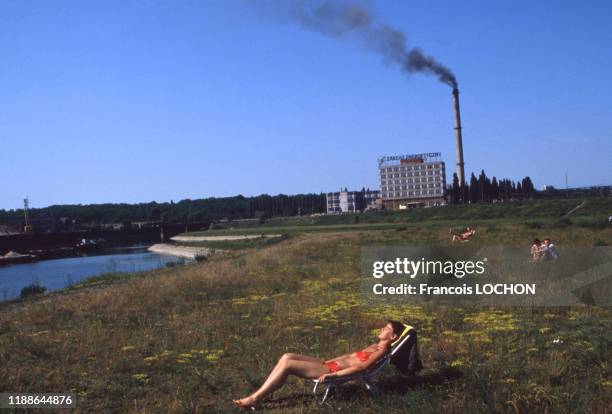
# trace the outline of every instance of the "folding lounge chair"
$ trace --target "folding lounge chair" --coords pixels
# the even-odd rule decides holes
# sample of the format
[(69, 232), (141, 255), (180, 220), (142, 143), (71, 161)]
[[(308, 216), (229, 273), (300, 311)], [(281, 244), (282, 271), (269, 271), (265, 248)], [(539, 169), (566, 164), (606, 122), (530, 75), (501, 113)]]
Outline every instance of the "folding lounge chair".
[[(327, 378), (321, 385), (318, 379), (313, 379), (314, 384), (313, 393), (318, 404), (323, 404), (327, 398), (329, 393), (332, 388), (350, 381), (362, 381), (368, 391), (374, 394), (378, 394), (378, 390), (373, 381), (380, 371), (391, 362), (392, 357), (412, 338), (416, 338), (416, 332), (412, 326), (404, 324), (404, 329), (400, 337), (391, 344), (391, 350), (372, 366), (368, 370), (345, 376)], [(319, 385), (326, 387), (322, 397), (317, 397), (317, 389)], [(416, 346), (416, 342), (413, 342), (413, 346)]]

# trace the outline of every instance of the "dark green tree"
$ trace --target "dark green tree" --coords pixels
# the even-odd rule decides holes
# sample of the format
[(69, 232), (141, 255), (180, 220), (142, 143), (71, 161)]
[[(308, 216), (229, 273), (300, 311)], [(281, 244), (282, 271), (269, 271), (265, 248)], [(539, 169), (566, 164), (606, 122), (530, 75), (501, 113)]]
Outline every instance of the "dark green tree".
[(453, 173), (452, 187), (451, 194), (451, 203), (455, 204), (459, 204), (461, 199), (461, 189), (460, 189), (458, 177), (456, 173)]
[(478, 202), (479, 198), (479, 191), (478, 180), (474, 174), (473, 172), (471, 175), (470, 181), (469, 192), (469, 197), (470, 203), (474, 203)]

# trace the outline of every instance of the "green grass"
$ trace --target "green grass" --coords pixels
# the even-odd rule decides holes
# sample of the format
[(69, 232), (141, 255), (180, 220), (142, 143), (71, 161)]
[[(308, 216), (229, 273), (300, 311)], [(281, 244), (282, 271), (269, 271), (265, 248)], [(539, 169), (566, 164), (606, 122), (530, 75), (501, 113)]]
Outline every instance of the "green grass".
[(80, 288), (109, 283), (120, 280), (124, 280), (130, 278), (135, 277), (136, 273), (122, 272), (110, 272), (94, 276), (83, 279), (78, 283), (73, 286), (73, 288)]
[[(582, 227), (601, 228), (608, 226), (607, 219), (612, 212), (612, 198), (593, 198), (584, 199), (533, 200), (491, 204), (463, 205), (393, 211), (367, 212), (358, 214), (352, 214), (293, 217), (284, 218), (280, 217), (269, 220), (264, 225), (257, 225), (255, 221), (244, 222), (233, 228), (233, 222), (225, 223), (229, 228), (209, 231), (188, 233), (183, 235), (195, 235), (282, 234), (292, 236), (308, 232), (383, 230), (410, 226), (418, 228), (425, 227), (434, 228), (447, 227), (482, 226), (516, 224), (522, 224), (532, 228), (563, 228), (575, 224)], [(567, 217), (565, 215), (584, 202), (583, 206)]]
[(249, 228), (224, 229), (220, 230), (212, 230), (201, 232), (193, 232), (181, 234), (183, 236), (187, 235), (192, 236), (212, 236), (235, 235), (268, 235), (277, 234), (289, 236), (294, 236), (300, 234), (314, 232), (314, 233), (323, 232), (348, 232), (366, 230), (378, 230), (400, 228), (403, 224), (391, 223), (370, 223), (366, 224), (350, 224), (328, 225), (289, 226), (272, 227), (268, 226)]
[[(398, 223), (380, 228), (336, 226), (343, 231), (307, 232), (268, 246), (213, 256), (205, 262), (149, 272), (115, 282), (108, 276), (99, 288), (71, 290), (53, 297), (4, 306), (0, 310), (0, 389), (15, 392), (76, 392), (77, 412), (172, 413), (235, 413), (230, 399), (246, 395), (260, 385), (283, 352), (296, 352), (326, 358), (354, 351), (374, 341), (374, 332), (388, 318), (408, 320), (418, 330), (424, 370), (416, 379), (403, 380), (392, 367), (385, 369), (378, 382), (383, 394), (374, 399), (356, 385), (347, 385), (334, 394), (329, 403), (319, 408), (312, 400), (308, 381), (292, 379), (265, 404), (272, 413), (339, 412), (358, 413), (481, 413), (547, 413), (606, 412), (612, 404), (612, 375), (609, 364), (612, 359), (612, 310), (603, 307), (522, 309), (512, 308), (449, 308), (411, 305), (374, 307), (362, 301), (359, 291), (360, 247), (375, 244), (449, 243), (446, 227), (422, 227)], [(612, 243), (612, 228), (597, 229), (572, 225), (566, 228), (528, 228), (520, 223), (504, 224), (489, 222), (480, 226), (475, 244), (523, 244), (528, 249), (530, 238), (544, 232), (562, 246)]]

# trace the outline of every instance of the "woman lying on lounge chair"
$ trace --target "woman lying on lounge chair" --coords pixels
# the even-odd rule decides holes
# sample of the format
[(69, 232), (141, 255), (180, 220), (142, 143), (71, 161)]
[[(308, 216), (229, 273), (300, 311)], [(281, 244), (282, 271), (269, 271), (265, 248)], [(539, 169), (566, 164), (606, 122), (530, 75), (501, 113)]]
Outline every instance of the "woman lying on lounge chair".
[(282, 356), (262, 386), (249, 396), (238, 400), (234, 400), (235, 405), (245, 408), (256, 407), (264, 398), (282, 386), (286, 381), (289, 375), (294, 375), (301, 378), (313, 379), (318, 378), (321, 383), (327, 378), (349, 375), (368, 369), (387, 353), (391, 345), (404, 331), (405, 325), (398, 321), (390, 321), (381, 330), (378, 336), (378, 343), (373, 344), (362, 350), (325, 361), (310, 356), (287, 353)]
[(452, 242), (461, 241), (465, 242), (471, 240), (475, 233), (475, 230), (471, 228), (470, 229), (469, 225), (463, 233), (454, 233), (452, 229), (449, 229), (449, 232), (452, 236)]

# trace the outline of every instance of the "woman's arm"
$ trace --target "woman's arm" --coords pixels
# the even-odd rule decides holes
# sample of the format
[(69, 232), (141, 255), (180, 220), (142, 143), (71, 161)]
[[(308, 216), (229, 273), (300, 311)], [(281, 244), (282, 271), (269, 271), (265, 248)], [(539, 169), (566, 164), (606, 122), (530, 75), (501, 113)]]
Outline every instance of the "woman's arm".
[(383, 348), (375, 351), (371, 354), (368, 360), (359, 363), (348, 367), (338, 371), (334, 373), (326, 374), (322, 375), (318, 380), (323, 381), (329, 377), (339, 377), (348, 375), (352, 374), (366, 370), (380, 360), (385, 354), (386, 350)]

